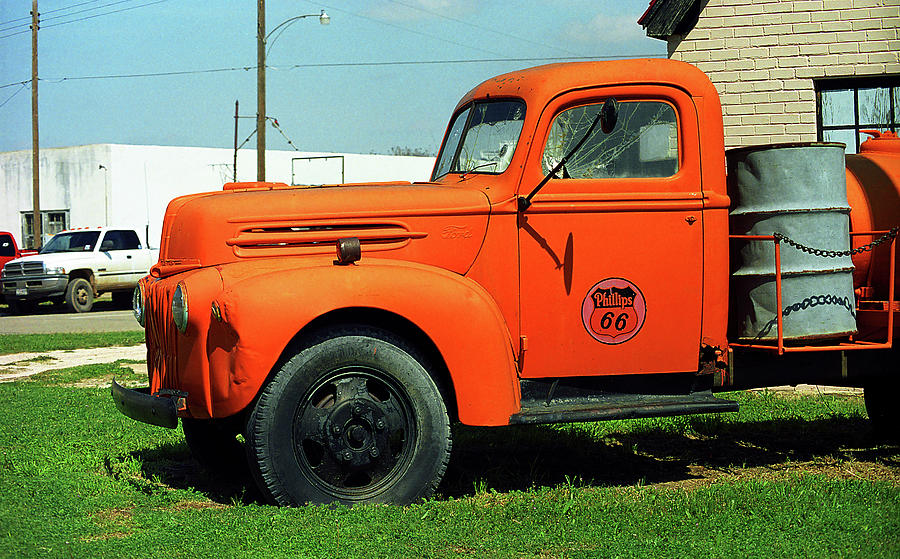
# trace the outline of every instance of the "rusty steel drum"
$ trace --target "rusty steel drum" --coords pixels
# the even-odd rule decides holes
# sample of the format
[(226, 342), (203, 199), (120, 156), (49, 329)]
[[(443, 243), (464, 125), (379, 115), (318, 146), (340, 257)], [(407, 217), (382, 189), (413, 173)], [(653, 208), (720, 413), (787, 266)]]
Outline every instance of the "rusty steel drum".
[[(843, 143), (804, 143), (767, 145), (735, 149), (727, 151), (728, 187), (731, 198), (730, 227), (732, 235), (772, 235), (778, 233), (807, 247), (821, 251), (845, 251), (850, 248), (849, 219), (850, 208), (847, 198)], [(850, 256), (827, 257), (801, 250), (783, 241), (781, 251), (783, 338), (787, 341), (805, 341), (846, 337), (856, 332), (853, 266)], [(732, 265), (730, 330), (742, 340), (769, 341), (777, 339), (777, 311), (775, 268), (775, 244), (770, 241), (739, 240), (732, 243)]]

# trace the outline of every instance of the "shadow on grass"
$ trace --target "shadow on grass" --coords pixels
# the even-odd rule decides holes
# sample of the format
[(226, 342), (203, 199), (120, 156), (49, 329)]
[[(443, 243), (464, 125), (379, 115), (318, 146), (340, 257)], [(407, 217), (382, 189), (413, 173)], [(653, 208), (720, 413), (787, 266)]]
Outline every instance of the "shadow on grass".
[(590, 486), (625, 486), (690, 480), (697, 477), (689, 471), (691, 466), (723, 471), (739, 468), (775, 467), (786, 462), (801, 462), (819, 459), (835, 460), (877, 461), (900, 467), (897, 447), (884, 445), (872, 437), (869, 422), (863, 418), (838, 417), (818, 420), (786, 419), (751, 422), (729, 423), (715, 417), (698, 416), (689, 418), (691, 435), (663, 428), (618, 432), (596, 437), (587, 432), (544, 426), (492, 429), (460, 428), (455, 432), (454, 454), (440, 490), (443, 495), (457, 497), (472, 495), (478, 486), (503, 492), (575, 482)]
[[(438, 492), (439, 498), (472, 496), (485, 488), (502, 492), (575, 483), (584, 486), (626, 486), (690, 480), (696, 478), (690, 467), (727, 471), (738, 468), (769, 467), (774, 469), (786, 462), (850, 460), (881, 463), (900, 468), (900, 451), (897, 446), (885, 445), (873, 438), (869, 422), (861, 417), (837, 417), (813, 420), (781, 419), (753, 422), (729, 422), (713, 416), (695, 416), (687, 419), (690, 428), (652, 427), (594, 436), (589, 430), (559, 426), (528, 426), (493, 428), (454, 427), (454, 449), (448, 469)], [(213, 475), (202, 469), (182, 442), (134, 452), (131, 456), (141, 462), (144, 477), (174, 488), (193, 488), (218, 503), (264, 503), (263, 499), (246, 469)]]
[(135, 451), (119, 458), (122, 463), (132, 459), (141, 464), (141, 478), (116, 475), (116, 465), (106, 464), (107, 473), (125, 481), (141, 492), (151, 494), (159, 489), (160, 484), (165, 487), (177, 489), (193, 489), (203, 494), (212, 501), (221, 504), (265, 504), (265, 500), (255, 485), (245, 464), (238, 464), (234, 467), (223, 467), (214, 472), (206, 471), (192, 456), (185, 442), (175, 444), (164, 444), (154, 448)]

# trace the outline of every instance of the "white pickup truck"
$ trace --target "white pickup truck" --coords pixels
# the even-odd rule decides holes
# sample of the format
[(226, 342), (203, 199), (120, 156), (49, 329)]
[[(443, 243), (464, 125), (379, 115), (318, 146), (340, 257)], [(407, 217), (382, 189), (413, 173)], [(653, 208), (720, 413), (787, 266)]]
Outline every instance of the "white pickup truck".
[(13, 313), (27, 311), (39, 302), (48, 300), (64, 305), (73, 312), (89, 312), (96, 297), (105, 292), (112, 292), (114, 304), (126, 306), (130, 303), (133, 290), (140, 278), (148, 274), (149, 269), (158, 259), (158, 251), (145, 248), (135, 230), (96, 227), (68, 230), (57, 234), (35, 255), (12, 260), (4, 266), (0, 278), (3, 294)]

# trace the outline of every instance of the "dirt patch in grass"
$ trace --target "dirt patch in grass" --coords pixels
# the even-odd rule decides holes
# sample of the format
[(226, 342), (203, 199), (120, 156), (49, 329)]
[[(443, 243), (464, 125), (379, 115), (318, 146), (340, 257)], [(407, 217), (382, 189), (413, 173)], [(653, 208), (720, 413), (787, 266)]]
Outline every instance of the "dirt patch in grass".
[(42, 372), (77, 367), (85, 365), (114, 362), (118, 360), (132, 360), (137, 361), (146, 359), (146, 349), (143, 345), (129, 347), (106, 347), (87, 349), (65, 350), (59, 350), (37, 353), (24, 353), (4, 355), (0, 355), (0, 382), (14, 381), (35, 375)]
[(114, 373), (102, 375), (97, 377), (85, 378), (72, 383), (65, 383), (61, 386), (77, 388), (110, 388), (113, 378), (121, 386), (128, 388), (143, 386), (147, 385), (146, 376), (140, 379), (130, 378), (134, 376), (133, 365), (123, 365), (121, 369), (121, 373)]
[(224, 504), (209, 501), (181, 501), (166, 509), (167, 510), (176, 512), (190, 510), (221, 509), (227, 508)]
[(789, 462), (764, 466), (740, 468), (713, 468), (700, 464), (690, 464), (686, 470), (687, 479), (650, 484), (657, 487), (680, 489), (688, 491), (706, 487), (718, 483), (732, 483), (741, 481), (756, 480), (778, 481), (802, 474), (822, 475), (832, 479), (857, 479), (861, 480), (887, 482), (900, 486), (900, 468), (896, 462), (892, 465), (884, 463), (853, 460), (818, 459), (802, 462)]
[(92, 515), (92, 519), (95, 523), (103, 532), (95, 535), (87, 536), (80, 538), (84, 542), (90, 542), (124, 538), (130, 535), (131, 520), (133, 516), (131, 509), (121, 508), (115, 508), (98, 511)]

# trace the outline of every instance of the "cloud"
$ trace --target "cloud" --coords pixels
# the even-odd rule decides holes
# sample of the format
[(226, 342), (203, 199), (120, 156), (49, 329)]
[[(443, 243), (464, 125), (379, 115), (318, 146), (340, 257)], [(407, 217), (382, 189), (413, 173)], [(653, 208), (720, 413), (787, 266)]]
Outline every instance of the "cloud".
[(367, 16), (384, 21), (395, 22), (401, 22), (418, 21), (443, 16), (454, 18), (460, 18), (474, 11), (475, 4), (474, 0), (397, 0), (380, 3), (366, 11)]
[(637, 22), (641, 14), (617, 15), (610, 15), (602, 13), (597, 15), (589, 21), (573, 21), (562, 31), (562, 38), (568, 42), (587, 45), (601, 43), (626, 43), (646, 38), (643, 29)]

